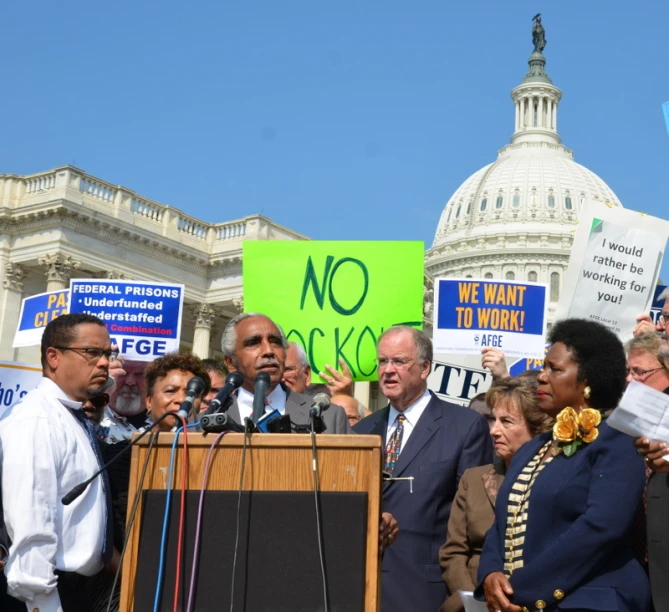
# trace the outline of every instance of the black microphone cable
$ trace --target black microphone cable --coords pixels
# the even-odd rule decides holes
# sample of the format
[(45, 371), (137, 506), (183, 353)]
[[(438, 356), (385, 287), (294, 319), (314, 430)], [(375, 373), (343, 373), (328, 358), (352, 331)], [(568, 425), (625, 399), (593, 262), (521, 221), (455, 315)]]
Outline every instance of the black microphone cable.
[(322, 521), (320, 507), (318, 465), (315, 424), (317, 417), (316, 412), (310, 411), (310, 433), (312, 449), (312, 465), (314, 489), (314, 497), (316, 516), (316, 523), (318, 546), (322, 580), (323, 586), (324, 612), (329, 612), (329, 596), (325, 566), (324, 552), (322, 538)]
[(154, 431), (151, 436), (147, 450), (146, 459), (145, 459), (135, 495), (132, 508), (126, 528), (126, 533), (122, 549), (120, 552), (120, 557), (108, 602), (106, 612), (111, 612), (114, 601), (114, 596), (120, 575), (132, 528), (134, 523), (142, 492), (143, 492), (143, 486), (148, 469), (151, 453), (158, 438), (160, 431)]
[(240, 532), (241, 508), (241, 503), (245, 470), (247, 443), (248, 437), (251, 433), (251, 428), (252, 422), (248, 417), (245, 421), (245, 429), (243, 441), (242, 457), (241, 461), (240, 474), (236, 515), (236, 524), (235, 541), (233, 561), (231, 576), (230, 605), (230, 612), (234, 611), (234, 599), (235, 581)]

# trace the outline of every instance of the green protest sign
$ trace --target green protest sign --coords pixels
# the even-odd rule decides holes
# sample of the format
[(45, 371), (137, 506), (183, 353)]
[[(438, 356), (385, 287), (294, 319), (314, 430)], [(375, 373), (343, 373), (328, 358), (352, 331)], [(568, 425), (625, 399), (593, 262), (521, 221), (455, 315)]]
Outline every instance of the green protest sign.
[(329, 364), (339, 368), (339, 358), (343, 359), (351, 370), (355, 380), (377, 380), (375, 345), (379, 335), (392, 325), (401, 324), (422, 328), (423, 302), (423, 267), (424, 247), (422, 242), (356, 241), (244, 241), (243, 249), (244, 308), (246, 312), (260, 312), (266, 314), (282, 326), (288, 339), (303, 344), (314, 374), (324, 371), (324, 365)]

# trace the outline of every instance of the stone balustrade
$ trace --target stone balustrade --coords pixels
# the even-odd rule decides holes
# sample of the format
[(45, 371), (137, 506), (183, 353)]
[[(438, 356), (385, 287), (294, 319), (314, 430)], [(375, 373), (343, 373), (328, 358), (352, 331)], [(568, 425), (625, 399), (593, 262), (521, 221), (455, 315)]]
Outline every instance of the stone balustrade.
[(72, 166), (65, 166), (49, 171), (26, 176), (0, 175), (0, 210), (18, 211), (23, 207), (48, 207), (60, 200), (66, 208), (69, 202), (82, 205), (102, 215), (110, 215), (120, 227), (125, 223), (192, 248), (203, 251), (210, 256), (216, 256), (237, 248), (241, 249), (241, 243), (244, 239), (303, 240), (305, 236), (281, 226), (260, 215), (253, 215), (243, 219), (211, 224), (193, 217), (176, 208), (162, 204), (141, 196), (129, 189), (109, 183)]

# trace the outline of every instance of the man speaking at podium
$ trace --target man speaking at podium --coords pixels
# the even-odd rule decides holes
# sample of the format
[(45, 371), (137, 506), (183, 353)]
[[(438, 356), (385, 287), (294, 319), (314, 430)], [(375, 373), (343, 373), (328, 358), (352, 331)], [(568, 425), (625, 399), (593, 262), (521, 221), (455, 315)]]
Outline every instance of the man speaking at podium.
[[(231, 398), (227, 413), (237, 424), (243, 424), (245, 417), (251, 417), (253, 411), (254, 379), (261, 372), (266, 372), (270, 378), (270, 384), (266, 398), (266, 411), (276, 410), (289, 416), (293, 424), (300, 426), (309, 425), (309, 412), (313, 400), (305, 395), (293, 392), (281, 383), (284, 372), (288, 343), (282, 329), (268, 317), (259, 313), (244, 313), (234, 318), (227, 324), (222, 337), (222, 350), (226, 367), (231, 371), (237, 371), (243, 376), (244, 381), (236, 397)], [(322, 413), (322, 419), (326, 427), (325, 433), (330, 434), (352, 433), (343, 407), (332, 404)]]

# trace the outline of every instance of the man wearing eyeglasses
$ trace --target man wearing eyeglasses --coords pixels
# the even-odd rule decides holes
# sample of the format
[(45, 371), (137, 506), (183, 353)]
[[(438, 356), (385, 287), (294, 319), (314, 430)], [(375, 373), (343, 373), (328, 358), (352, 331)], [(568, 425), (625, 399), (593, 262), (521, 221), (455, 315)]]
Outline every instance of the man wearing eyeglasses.
[(43, 612), (76, 612), (90, 610), (86, 592), (91, 578), (108, 563), (113, 553), (109, 488), (108, 479), (102, 477), (94, 480), (84, 493), (67, 507), (61, 503), (61, 498), (76, 485), (92, 475), (101, 463), (100, 452), (93, 427), (82, 409), (84, 402), (100, 395), (107, 385), (111, 353), (110, 339), (104, 324), (97, 317), (84, 314), (68, 314), (55, 319), (45, 327), (41, 345), (42, 379), (38, 387), (7, 411), (0, 422), (0, 456), (2, 463), (2, 495), (4, 518), (11, 541), (5, 572), (9, 599), (3, 605), (3, 612), (15, 605)]
[[(669, 463), (665, 458), (669, 453), (668, 444), (639, 437), (635, 442), (639, 452), (644, 456), (647, 466), (653, 473), (648, 480), (646, 498), (647, 548), (647, 557), (652, 596), (656, 611), (665, 610), (669, 601), (669, 517), (666, 512), (669, 507)], [(667, 351), (666, 335), (664, 339), (654, 331), (636, 335), (626, 346), (628, 357), (628, 383), (635, 380), (669, 395), (669, 355)], [(668, 305), (665, 301), (664, 313)]]
[(359, 434), (377, 434), (381, 436), (386, 450), (384, 472), (389, 475), (383, 486), (383, 511), (393, 514), (402, 531), (402, 536), (385, 552), (382, 564), (382, 612), (437, 610), (448, 596), (439, 561), (439, 549), (444, 540), (452, 502), (461, 476), (466, 469), (492, 462), (492, 445), (488, 426), (484, 418), (472, 410), (443, 401), (427, 390), (427, 379), (431, 371), (432, 342), (423, 332), (406, 326), (395, 326), (382, 333), (377, 346), (377, 358), (380, 389), (389, 401), (389, 405), (360, 421), (353, 429)]

